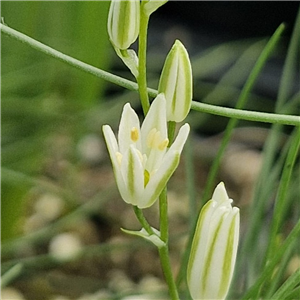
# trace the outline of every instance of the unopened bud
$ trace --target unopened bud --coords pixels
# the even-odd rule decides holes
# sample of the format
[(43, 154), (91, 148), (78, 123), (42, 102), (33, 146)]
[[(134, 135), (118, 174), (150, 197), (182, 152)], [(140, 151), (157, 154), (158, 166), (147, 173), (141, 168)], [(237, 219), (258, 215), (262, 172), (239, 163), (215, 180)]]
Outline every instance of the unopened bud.
[(170, 121), (180, 122), (185, 119), (190, 110), (192, 99), (192, 71), (190, 62), (188, 54), (185, 48), (182, 43), (178, 40), (176, 40), (167, 57), (164, 65), (160, 79), (158, 90), (159, 93), (164, 93), (167, 101), (167, 120)]
[(108, 33), (111, 41), (114, 46), (120, 49), (124, 50), (129, 48), (132, 43), (134, 43), (137, 38), (139, 33), (140, 13), (140, 0), (112, 0), (111, 2), (108, 19)]
[(231, 205), (232, 200), (228, 196), (224, 184), (220, 183), (215, 190), (211, 200), (207, 202), (201, 211), (194, 236), (191, 252), (188, 264), (187, 275), (187, 281), (190, 292), (193, 299), (225, 299), (230, 285), (235, 263), (239, 236), (239, 209)]

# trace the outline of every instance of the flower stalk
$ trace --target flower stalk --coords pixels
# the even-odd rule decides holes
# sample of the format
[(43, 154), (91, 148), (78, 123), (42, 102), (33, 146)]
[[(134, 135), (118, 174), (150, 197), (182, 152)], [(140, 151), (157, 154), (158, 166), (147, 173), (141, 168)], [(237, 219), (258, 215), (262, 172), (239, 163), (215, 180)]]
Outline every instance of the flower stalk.
[(147, 87), (146, 63), (147, 45), (147, 33), (149, 20), (150, 16), (145, 11), (144, 7), (147, 2), (143, 1), (141, 2), (140, 25), (140, 29), (138, 55), (139, 58), (138, 63), (138, 75), (137, 80), (139, 93), (142, 107), (145, 116), (147, 114), (150, 107), (150, 105)]

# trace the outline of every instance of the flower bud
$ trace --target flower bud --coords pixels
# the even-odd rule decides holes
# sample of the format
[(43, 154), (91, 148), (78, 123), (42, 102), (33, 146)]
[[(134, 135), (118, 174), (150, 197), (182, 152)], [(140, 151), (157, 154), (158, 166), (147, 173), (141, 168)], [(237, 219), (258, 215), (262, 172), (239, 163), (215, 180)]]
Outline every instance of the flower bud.
[(116, 47), (120, 49), (128, 49), (132, 43), (134, 43), (137, 38), (139, 33), (140, 13), (140, 0), (112, 0), (111, 2), (108, 19), (108, 33), (112, 44)]
[(187, 275), (187, 280), (190, 293), (193, 299), (225, 299), (230, 285), (235, 263), (239, 236), (239, 208), (230, 206), (232, 201), (228, 196), (224, 184), (220, 183), (215, 190), (212, 199), (205, 204), (200, 213), (192, 245), (191, 252), (188, 264)]
[(160, 79), (158, 90), (159, 93), (164, 93), (167, 101), (167, 120), (170, 121), (180, 122), (185, 119), (190, 110), (192, 99), (192, 71), (190, 62), (188, 54), (185, 48), (182, 43), (178, 40), (176, 40), (167, 57), (164, 65)]

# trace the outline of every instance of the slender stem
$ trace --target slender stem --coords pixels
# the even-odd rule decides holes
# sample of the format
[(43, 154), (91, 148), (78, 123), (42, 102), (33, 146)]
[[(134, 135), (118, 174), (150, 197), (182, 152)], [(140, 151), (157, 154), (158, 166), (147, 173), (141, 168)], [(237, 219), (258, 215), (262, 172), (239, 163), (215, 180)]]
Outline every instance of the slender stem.
[(171, 267), (169, 255), (168, 246), (166, 245), (158, 249), (159, 251), (160, 258), (163, 271), (167, 284), (168, 284), (169, 292), (170, 295), (172, 300), (179, 300), (179, 298), (176, 285), (173, 277)]
[(178, 292), (174, 278), (172, 272), (169, 253), (168, 240), (168, 211), (167, 192), (167, 188), (165, 187), (159, 198), (160, 218), (160, 227), (161, 239), (165, 243), (164, 246), (158, 249), (160, 257), (161, 264), (166, 281), (169, 289), (169, 293), (172, 300), (179, 300)]
[[(160, 239), (164, 242), (164, 246), (158, 248), (162, 268), (169, 290), (170, 295), (172, 300), (179, 300), (178, 294), (171, 268), (168, 246), (168, 216), (167, 193), (167, 187), (165, 187), (159, 197), (160, 226)], [(149, 91), (147, 88), (146, 65), (147, 35), (148, 24), (150, 15), (146, 14), (143, 7), (146, 2), (142, 0), (141, 5), (140, 27), (139, 38), (139, 44), (138, 55), (139, 59), (137, 83), (144, 115), (146, 115), (150, 107), (149, 98)], [(134, 206), (134, 209), (136, 215), (142, 225), (149, 234), (153, 234), (153, 230), (146, 220), (141, 210)], [(173, 139), (175, 124), (169, 124), (171, 134), (170, 144), (171, 144)], [(155, 90), (155, 95), (158, 93)]]
[(160, 222), (160, 229), (161, 237), (162, 241), (168, 244), (168, 225), (169, 227), (168, 220), (168, 211), (167, 192), (167, 187), (165, 187), (159, 197), (159, 204)]
[[(294, 299), (292, 298), (288, 298), (286, 297), (287, 293), (293, 290), (299, 283), (300, 273), (300, 269), (297, 269), (282, 285), (276, 292), (272, 297), (271, 299), (275, 300), (276, 299)], [(300, 293), (296, 294), (299, 295), (299, 294)]]
[[(125, 88), (132, 91), (138, 91), (138, 84), (134, 82), (115, 75), (90, 65), (60, 52), (40, 42), (5, 25), (0, 24), (0, 28), (2, 33), (7, 36), (25, 44), (47, 55), (59, 60), (87, 73)], [(222, 107), (194, 101), (193, 100), (191, 109), (201, 112), (231, 118), (259, 122), (278, 124), (297, 126), (300, 126), (300, 117), (295, 115), (274, 114), (230, 108)], [(149, 88), (147, 90), (149, 96), (154, 97), (158, 94), (157, 90)]]
[(164, 246), (158, 249), (160, 257), (161, 264), (166, 281), (168, 285), (170, 295), (172, 300), (179, 300), (178, 292), (174, 278), (172, 272), (169, 253), (168, 240), (168, 213), (167, 192), (167, 188), (165, 187), (159, 198), (160, 218), (160, 226), (161, 240), (165, 243)]
[(115, 75), (100, 69), (83, 62), (54, 49), (32, 38), (5, 25), (0, 24), (1, 31), (4, 35), (8, 36), (33, 48), (45, 54), (54, 58), (70, 65), (85, 72), (93, 75), (99, 78), (106, 80), (110, 82), (121, 86), (128, 89), (138, 91), (138, 85), (134, 82)]
[(134, 211), (137, 217), (137, 218), (141, 224), (144, 229), (146, 230), (149, 235), (155, 234), (154, 233), (151, 227), (144, 216), (142, 210), (137, 207), (138, 206), (133, 206)]
[(282, 114), (268, 113), (253, 111), (239, 109), (233, 108), (222, 107), (214, 105), (192, 101), (191, 109), (201, 112), (230, 118), (235, 119), (239, 119), (258, 122), (277, 124), (297, 126), (300, 126), (300, 117), (295, 115), (288, 115)]
[(11, 268), (5, 273), (2, 275), (1, 282), (1, 288), (3, 288), (5, 287), (12, 282), (21, 274), (23, 267), (23, 265), (19, 263), (18, 263)]
[(148, 92), (147, 88), (146, 65), (147, 40), (147, 32), (149, 20), (149, 16), (145, 13), (143, 8), (144, 2), (142, 0), (141, 5), (140, 25), (139, 40), (139, 45), (138, 54), (139, 60), (138, 71), (138, 75), (137, 79), (140, 97), (141, 102), (144, 114), (145, 115), (146, 115), (148, 111), (150, 106)]

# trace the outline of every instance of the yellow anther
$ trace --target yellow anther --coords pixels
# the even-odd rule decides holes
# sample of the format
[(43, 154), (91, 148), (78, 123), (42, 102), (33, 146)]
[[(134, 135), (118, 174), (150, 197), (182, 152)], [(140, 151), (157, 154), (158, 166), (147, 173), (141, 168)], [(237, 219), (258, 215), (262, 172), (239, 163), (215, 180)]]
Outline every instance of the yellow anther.
[(123, 155), (119, 152), (116, 152), (116, 156), (118, 164), (121, 165)]
[(137, 128), (135, 127), (134, 126), (131, 130), (131, 137), (130, 137), (133, 142), (134, 142), (138, 141), (139, 137), (139, 132)]
[(169, 142), (169, 141), (167, 138), (163, 140), (162, 137), (161, 132), (159, 131), (155, 128), (154, 128), (148, 133), (147, 140), (147, 144), (148, 148), (163, 150), (168, 146)]
[(158, 146), (158, 149), (162, 151), (163, 150), (168, 146), (169, 142), (168, 138), (167, 138), (161, 142)]

